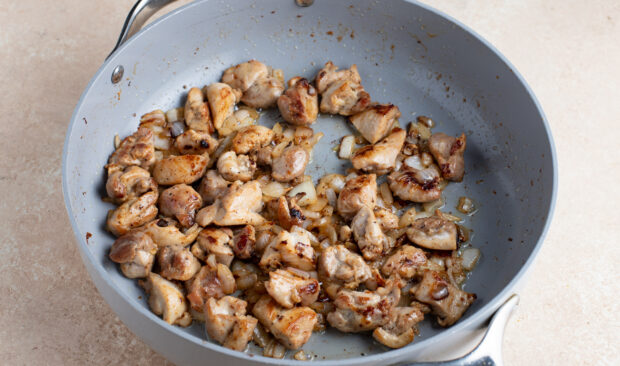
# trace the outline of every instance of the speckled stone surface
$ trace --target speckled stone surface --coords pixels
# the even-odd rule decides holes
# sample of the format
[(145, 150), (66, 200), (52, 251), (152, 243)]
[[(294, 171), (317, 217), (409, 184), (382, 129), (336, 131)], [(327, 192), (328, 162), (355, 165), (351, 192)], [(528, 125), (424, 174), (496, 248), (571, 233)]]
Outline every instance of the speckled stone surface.
[[(618, 277), (614, 269), (620, 255), (618, 214), (620, 154), (617, 150), (620, 73), (620, 1), (557, 1), (443, 0), (428, 2), (473, 28), (503, 52), (530, 83), (546, 112), (554, 134), (559, 160), (559, 197), (554, 221), (528, 282), (521, 292), (521, 304), (507, 327), (504, 343), (505, 365), (613, 365), (620, 359), (620, 307)], [(95, 289), (82, 265), (62, 200), (60, 167), (63, 139), (73, 109), (81, 93), (113, 45), (132, 0), (4, 1), (0, 1), (0, 77), (4, 91), (0, 103), (0, 223), (0, 365), (159, 365), (170, 364), (133, 335), (112, 312)]]

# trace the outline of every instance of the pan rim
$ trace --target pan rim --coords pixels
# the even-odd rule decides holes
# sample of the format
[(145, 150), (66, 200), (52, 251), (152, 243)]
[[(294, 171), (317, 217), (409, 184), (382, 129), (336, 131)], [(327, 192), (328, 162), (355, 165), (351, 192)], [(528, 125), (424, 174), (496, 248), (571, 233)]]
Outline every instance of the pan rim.
[[(439, 342), (453, 334), (462, 332), (476, 324), (486, 321), (500, 304), (501, 301), (511, 295), (514, 288), (531, 267), (545, 239), (552, 221), (556, 205), (558, 185), (558, 169), (557, 154), (549, 123), (539, 102), (526, 80), (505, 56), (495, 47), (475, 31), (451, 16), (430, 6), (414, 0), (400, 0), (419, 7), (442, 18), (456, 26), (489, 49), (502, 63), (512, 71), (529, 96), (542, 120), (551, 155), (552, 169), (552, 178), (551, 197), (547, 209), (545, 222), (538, 240), (521, 268), (502, 290), (477, 311), (462, 321), (425, 340), (414, 342), (405, 347), (372, 355), (333, 360), (315, 360), (313, 364), (324, 366), (334, 366), (355, 365), (362, 361), (366, 363), (378, 362), (388, 359), (404, 359), (409, 352), (413, 354), (426, 346)], [(244, 361), (258, 361), (275, 365), (300, 365), (308, 362), (291, 359), (275, 359), (231, 350), (188, 333), (175, 326), (167, 324), (136, 300), (125, 296), (121, 288), (107, 278), (107, 272), (89, 249), (73, 215), (67, 178), (69, 175), (67, 162), (68, 148), (72, 139), (72, 130), (78, 119), (78, 112), (94, 84), (103, 74), (110, 64), (114, 63), (118, 56), (152, 28), (181, 13), (210, 0), (197, 0), (176, 9), (150, 23), (121, 46), (104, 62), (88, 83), (75, 107), (66, 132), (62, 157), (62, 188), (66, 210), (83, 260), (88, 259), (92, 267), (106, 284), (112, 290), (136, 312), (154, 321), (160, 329), (168, 333), (173, 333), (194, 344)], [(94, 278), (91, 278), (105, 301), (111, 306)]]

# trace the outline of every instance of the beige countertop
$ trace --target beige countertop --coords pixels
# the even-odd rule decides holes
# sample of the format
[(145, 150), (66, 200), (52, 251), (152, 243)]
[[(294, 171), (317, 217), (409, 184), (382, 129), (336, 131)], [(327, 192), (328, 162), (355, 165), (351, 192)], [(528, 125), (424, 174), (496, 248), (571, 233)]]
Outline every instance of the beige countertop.
[[(505, 331), (504, 352), (506, 365), (613, 365), (620, 359), (620, 289), (614, 268), (620, 258), (618, 211), (620, 154), (617, 149), (620, 109), (620, 3), (616, 0), (583, 1), (527, 0), (517, 1), (483, 0), (427, 1), (473, 28), (500, 50), (524, 76), (540, 100), (550, 122), (558, 153), (560, 186), (554, 221), (527, 283), (521, 293), (521, 304)], [(0, 1), (0, 77), (5, 91), (0, 99), (0, 223), (0, 363), (7, 365), (106, 365), (115, 364), (148, 365), (170, 364), (131, 333), (114, 314), (95, 289), (81, 262), (63, 203), (60, 166), (64, 134), (75, 104), (88, 82), (111, 49), (132, 1), (96, 1), (62, 0), (53, 2), (32, 0), (12, 1)]]

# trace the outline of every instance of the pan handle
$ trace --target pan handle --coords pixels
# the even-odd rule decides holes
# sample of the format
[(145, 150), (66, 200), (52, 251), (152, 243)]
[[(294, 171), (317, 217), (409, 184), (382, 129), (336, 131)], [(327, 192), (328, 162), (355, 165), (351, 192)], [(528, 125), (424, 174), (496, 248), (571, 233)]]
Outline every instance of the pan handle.
[(452, 360), (440, 362), (427, 362), (402, 364), (402, 366), (499, 366), (503, 366), (502, 351), (502, 343), (505, 326), (514, 308), (518, 305), (519, 299), (518, 295), (514, 294), (500, 307), (492, 317), (482, 340), (474, 350), (460, 358)]
[(151, 16), (166, 5), (177, 0), (138, 0), (134, 5), (127, 16), (117, 42), (112, 51), (106, 58), (107, 59), (128, 39), (141, 29), (142, 27)]

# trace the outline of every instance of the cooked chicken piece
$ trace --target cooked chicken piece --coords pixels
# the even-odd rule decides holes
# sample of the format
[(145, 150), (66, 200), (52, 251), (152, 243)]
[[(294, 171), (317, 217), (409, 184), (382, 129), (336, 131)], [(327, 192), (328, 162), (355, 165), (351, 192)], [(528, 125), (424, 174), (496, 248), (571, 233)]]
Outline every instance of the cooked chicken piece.
[(370, 104), (370, 97), (361, 84), (361, 80), (355, 64), (351, 66), (349, 70), (336, 71), (339, 70), (330, 60), (319, 72), (316, 77), (316, 86), (318, 91), (322, 96), (320, 107), (320, 111), (324, 113), (337, 114), (348, 116), (365, 110)]
[(373, 145), (365, 146), (357, 150), (351, 158), (351, 161), (355, 169), (367, 172), (374, 172), (378, 174), (384, 174), (393, 169), (396, 164), (396, 159), (404, 143), (406, 135), (405, 131), (399, 128), (395, 128), (387, 137), (380, 142)]
[(310, 241), (310, 233), (301, 227), (293, 226), (290, 232), (283, 230), (271, 241), (265, 249), (259, 264), (264, 269), (275, 269), (284, 266), (290, 266), (301, 270), (310, 271), (314, 270), (316, 263), (315, 252)]
[(289, 309), (293, 307), (297, 304), (301, 304), (303, 306), (307, 306), (315, 302), (318, 298), (320, 287), (318, 280), (314, 279), (308, 273), (294, 269), (279, 269), (275, 271), (269, 272), (269, 281), (265, 282), (265, 287), (270, 296), (282, 306)]
[(152, 132), (154, 147), (157, 150), (169, 150), (172, 142), (171, 137), (170, 130), (167, 123), (165, 113), (161, 110), (155, 110), (141, 116), (139, 127), (147, 128)]
[(428, 143), (430, 152), (434, 157), (438, 164), (444, 179), (458, 182), (462, 181), (465, 172), (463, 155), (466, 147), (466, 136), (463, 134), (457, 138), (441, 133), (435, 133), (430, 138)]
[(461, 290), (447, 281), (440, 272), (432, 271), (427, 271), (415, 292), (414, 297), (421, 302), (430, 305), (433, 314), (437, 315), (437, 320), (440, 325), (446, 327), (455, 323), (463, 314), (476, 298), (476, 295)]
[(392, 193), (401, 199), (416, 202), (430, 202), (439, 199), (441, 195), (440, 183), (441, 179), (438, 169), (435, 165), (429, 165), (427, 168), (420, 164), (420, 155), (415, 155), (406, 159), (403, 163), (400, 171), (395, 171), (388, 175), (387, 180)]
[(407, 231), (407, 235), (410, 240), (417, 245), (428, 249), (441, 250), (453, 250), (457, 249), (457, 228), (454, 222), (435, 216), (417, 219)]
[(205, 261), (209, 255), (214, 255), (216, 262), (229, 267), (234, 257), (233, 251), (230, 245), (230, 241), (232, 236), (232, 231), (227, 228), (222, 229), (211, 227), (207, 227), (202, 230), (198, 236), (196, 243), (192, 246), (191, 251), (196, 257), (204, 261)]
[(290, 230), (292, 226), (301, 226), (306, 218), (303, 214), (300, 207), (296, 202), (297, 200), (295, 197), (291, 198), (290, 197), (286, 198), (282, 196), (279, 199), (271, 201), (277, 204), (276, 211), (276, 216), (281, 227), (282, 227), (286, 230)]
[(272, 157), (273, 147), (271, 146), (266, 146), (264, 147), (259, 149), (257, 153), (257, 163), (262, 166), (270, 166), (272, 163)]
[(136, 165), (148, 170), (155, 162), (155, 153), (153, 135), (149, 129), (140, 126), (135, 133), (122, 140), (118, 148), (112, 153), (106, 166), (109, 175), (116, 171), (120, 171), (129, 166)]
[(189, 250), (189, 249), (179, 245), (174, 245), (161, 248), (158, 253), (158, 262), (161, 276), (169, 280), (174, 280), (185, 281), (191, 279), (199, 270), (201, 266), (199, 262)]
[(256, 239), (256, 231), (252, 225), (247, 225), (233, 236), (232, 245), (232, 249), (236, 257), (242, 259), (248, 259), (254, 254)]
[(277, 158), (273, 159), (272, 166), (272, 177), (279, 182), (288, 182), (304, 174), (306, 166), (309, 161), (309, 155), (307, 151), (301, 147), (296, 145), (292, 145), (284, 149), (283, 153)]
[(241, 128), (234, 137), (232, 143), (232, 150), (238, 154), (247, 154), (266, 146), (271, 142), (274, 136), (274, 131), (264, 126), (256, 125), (252, 125)]
[(183, 183), (190, 184), (196, 181), (204, 175), (209, 159), (208, 155), (204, 154), (205, 155), (192, 155), (170, 156), (164, 158), (156, 163), (153, 170), (153, 176), (157, 183), (163, 185), (171, 185)]
[(201, 196), (203, 200), (203, 203), (209, 205), (213, 203), (217, 198), (222, 196), (226, 191), (228, 187), (229, 182), (222, 178), (220, 174), (215, 170), (208, 170), (206, 174), (202, 179), (198, 188), (198, 192)]
[(380, 258), (385, 249), (389, 247), (388, 237), (383, 233), (379, 224), (372, 211), (373, 210), (365, 206), (360, 209), (351, 222), (351, 227), (355, 240), (363, 255), (364, 259), (369, 260), (375, 260)]
[(380, 104), (378, 105), (374, 105), (365, 110), (350, 117), (351, 122), (368, 142), (374, 144), (385, 136), (390, 130), (393, 125), (395, 120), (401, 116), (401, 114), (398, 107), (392, 104)]
[(401, 348), (412, 342), (417, 332), (417, 324), (423, 320), (424, 316), (423, 312), (419, 309), (414, 307), (396, 307), (390, 314), (390, 319), (387, 324), (381, 327), (377, 328), (373, 331), (373, 337), (379, 342), (391, 348)]
[(310, 307), (295, 307), (291, 309), (286, 309), (282, 307), (273, 299), (267, 295), (261, 298), (254, 306), (252, 311), (254, 316), (256, 316), (262, 325), (268, 329), (273, 336), (277, 339), (286, 347), (290, 349), (297, 349), (304, 345), (309, 339), (317, 320), (317, 315)]
[(385, 262), (381, 268), (381, 272), (387, 277), (397, 273), (400, 277), (408, 280), (418, 276), (421, 276), (424, 269), (424, 266), (427, 262), (427, 258), (423, 250), (409, 245), (403, 245), (390, 256)]
[(206, 93), (210, 108), (213, 115), (213, 126), (219, 131), (225, 119), (226, 119), (232, 115), (234, 111), (234, 107), (240, 98), (240, 93), (224, 83), (214, 83), (206, 86)]
[(140, 278), (147, 277), (151, 271), (155, 256), (158, 248), (150, 237), (145, 233), (138, 231), (131, 231), (115, 240), (110, 250), (109, 256), (112, 261), (120, 264), (120, 268), (123, 274), (129, 278)]
[(238, 180), (228, 187), (222, 198), (218, 198), (212, 206), (205, 207), (201, 211), (209, 209), (209, 207), (216, 207), (216, 214), (212, 222), (219, 226), (242, 225), (256, 225), (261, 224), (266, 220), (258, 213), (263, 207), (261, 187), (259, 181), (254, 181), (243, 184)]
[(277, 104), (281, 114), (285, 121), (295, 125), (306, 126), (312, 124), (316, 120), (318, 113), (318, 94), (315, 88), (311, 85), (307, 79), (300, 77), (294, 77), (288, 81), (288, 88), (283, 95), (278, 98)]
[(346, 249), (343, 245), (336, 245), (324, 249), (319, 258), (318, 265), (318, 271), (319, 277), (323, 282), (327, 282), (339, 284), (347, 288), (354, 289), (371, 277), (371, 269), (361, 256)]
[(210, 298), (214, 298), (218, 299), (231, 294), (236, 291), (236, 282), (229, 268), (221, 263), (215, 263), (214, 258), (211, 262), (208, 258), (207, 262), (193, 278), (186, 282), (186, 286), (188, 291), (187, 297), (192, 308), (197, 311), (202, 312), (206, 301)]
[(108, 196), (118, 203), (121, 203), (139, 196), (149, 191), (153, 191), (157, 192), (157, 184), (148, 171), (137, 166), (131, 166), (122, 171), (116, 171), (109, 175), (106, 184), (106, 189)]
[(349, 179), (340, 193), (337, 200), (337, 208), (339, 213), (345, 218), (352, 218), (361, 208), (365, 206), (373, 209), (376, 203), (377, 193), (376, 174), (370, 174), (368, 175), (361, 175), (355, 178)]
[(217, 166), (218, 171), (223, 178), (229, 181), (234, 181), (238, 180), (245, 182), (252, 180), (252, 178), (256, 170), (256, 162), (246, 155), (238, 155), (233, 151), (229, 151), (222, 154), (218, 159)]
[(226, 296), (218, 300), (211, 298), (206, 302), (204, 311), (206, 331), (210, 338), (215, 340), (225, 347), (239, 351), (243, 351), (253, 336), (254, 329), (259, 321), (255, 318), (246, 314), (247, 303), (240, 299), (230, 296)]
[(371, 330), (384, 325), (390, 320), (390, 316), (400, 299), (400, 289), (398, 285), (394, 283), (389, 283), (386, 287), (378, 288), (375, 292), (367, 291), (362, 292), (343, 289), (339, 291), (334, 302), (337, 309), (327, 315), (327, 319), (330, 325), (343, 332), (361, 332)]
[(232, 115), (225, 119), (222, 125), (218, 130), (219, 137), (225, 137), (245, 127), (255, 124), (259, 117), (259, 113), (254, 109), (246, 107), (241, 107), (232, 114)]
[(184, 184), (177, 184), (163, 191), (159, 199), (160, 213), (167, 216), (175, 217), (183, 227), (190, 227), (196, 222), (194, 221), (197, 210), (201, 208), (203, 202), (201, 197), (191, 186)]
[(269, 75), (269, 68), (264, 64), (256, 60), (251, 60), (229, 68), (223, 73), (222, 82), (227, 84), (234, 88), (244, 92), (252, 86), (257, 80), (265, 78)]
[(395, 229), (399, 227), (399, 217), (390, 210), (385, 208), (379, 207), (375, 207), (373, 212), (381, 228), (384, 232), (388, 230)]
[(154, 273), (150, 273), (145, 281), (140, 281), (140, 284), (148, 295), (148, 303), (151, 310), (157, 315), (161, 315), (164, 321), (170, 324), (174, 324), (186, 327), (190, 325), (192, 321), (184, 295), (180, 288), (175, 284)]
[(189, 228), (185, 229), (175, 220), (170, 218), (162, 218), (151, 221), (138, 229), (148, 234), (159, 248), (170, 245), (179, 245), (186, 246), (194, 242), (199, 233), (201, 228), (196, 224)]
[(203, 93), (199, 88), (193, 87), (188, 92), (184, 110), (184, 114), (185, 122), (189, 128), (199, 131), (204, 131), (208, 133), (214, 133), (214, 127), (211, 118), (209, 108), (205, 102)]
[(156, 192), (147, 192), (141, 196), (127, 201), (112, 211), (108, 212), (107, 225), (108, 230), (116, 236), (120, 236), (128, 232), (132, 229), (140, 226), (155, 218), (158, 212), (156, 204), (158, 196)]
[(259, 79), (248, 89), (244, 92), (241, 101), (247, 105), (254, 108), (261, 108), (265, 109), (274, 106), (284, 90), (284, 81), (280, 71), (273, 70), (268, 77)]
[(205, 153), (210, 154), (214, 153), (219, 145), (218, 140), (213, 137), (206, 131), (196, 131), (192, 129), (188, 129), (188, 130), (177, 136), (175, 140), (175, 146), (181, 154), (188, 154), (201, 155)]

